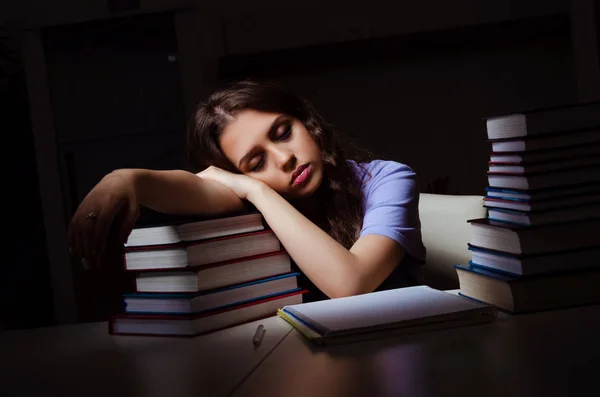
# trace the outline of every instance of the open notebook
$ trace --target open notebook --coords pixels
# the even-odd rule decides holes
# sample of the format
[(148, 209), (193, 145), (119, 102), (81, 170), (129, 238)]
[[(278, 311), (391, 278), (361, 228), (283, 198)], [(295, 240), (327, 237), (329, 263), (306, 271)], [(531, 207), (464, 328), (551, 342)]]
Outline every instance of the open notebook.
[(497, 310), (492, 306), (470, 300), (425, 286), (418, 286), (377, 292), (342, 298), (285, 306), (278, 311), (278, 315), (287, 321), (311, 341), (322, 344), (339, 343), (448, 328), (490, 322), (496, 318)]

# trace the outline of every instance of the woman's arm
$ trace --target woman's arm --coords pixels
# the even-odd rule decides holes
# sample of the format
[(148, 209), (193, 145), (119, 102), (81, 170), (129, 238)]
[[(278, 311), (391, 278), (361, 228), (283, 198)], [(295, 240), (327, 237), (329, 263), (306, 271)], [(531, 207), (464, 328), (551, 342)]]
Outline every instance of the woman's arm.
[[(178, 214), (217, 215), (243, 209), (245, 204), (234, 192), (218, 182), (202, 179), (192, 173), (180, 170), (166, 171), (155, 171), (139, 169), (121, 169), (106, 175), (84, 198), (71, 220), (69, 231), (69, 244), (73, 253), (89, 260), (94, 265), (98, 263), (98, 259), (104, 251), (108, 234), (116, 221), (120, 241), (125, 242), (136, 222), (139, 215), (139, 206), (143, 205), (163, 213)], [(123, 211), (123, 216), (116, 215)]]
[(217, 182), (200, 178), (195, 174), (182, 170), (160, 171), (136, 169), (128, 171), (132, 172), (137, 196), (140, 204), (162, 213), (177, 214), (217, 215), (243, 209), (244, 203), (235, 193), (225, 186)]
[(390, 238), (379, 235), (367, 235), (362, 237), (348, 250), (308, 219), (277, 193), (264, 184), (258, 183), (248, 190), (247, 199), (256, 206), (295, 262), (319, 289), (331, 298), (355, 295), (373, 291), (388, 277), (404, 256), (404, 250), (400, 244)]

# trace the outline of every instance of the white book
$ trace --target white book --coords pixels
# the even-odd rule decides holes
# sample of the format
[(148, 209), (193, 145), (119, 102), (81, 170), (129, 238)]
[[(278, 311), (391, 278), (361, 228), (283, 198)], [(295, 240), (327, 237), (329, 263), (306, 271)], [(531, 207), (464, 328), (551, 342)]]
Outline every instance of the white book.
[(474, 324), (478, 324), (493, 321), (496, 315), (495, 309), (490, 306), (425, 286), (416, 286), (382, 291), (347, 297), (285, 306), (278, 313), (313, 342), (326, 344), (376, 338), (384, 336), (418, 332)]
[(521, 139), (497, 141), (492, 141), (492, 151), (495, 153), (510, 152), (523, 152), (553, 149), (567, 147), (571, 147), (587, 144), (596, 144), (600, 143), (600, 128), (592, 130), (580, 131), (569, 134), (553, 135), (537, 137), (534, 139)]
[(530, 136), (542, 135), (593, 127), (600, 125), (600, 101), (593, 101), (591, 102), (551, 107), (536, 109), (518, 113), (509, 114), (487, 118), (486, 123), (488, 139), (501, 139)]
[(132, 230), (125, 244), (126, 247), (133, 247), (172, 244), (183, 242), (195, 241), (263, 230), (265, 229), (262, 214), (258, 213), (250, 213), (248, 214), (225, 216), (212, 219), (185, 222), (180, 224), (172, 224), (142, 227), (137, 227)]

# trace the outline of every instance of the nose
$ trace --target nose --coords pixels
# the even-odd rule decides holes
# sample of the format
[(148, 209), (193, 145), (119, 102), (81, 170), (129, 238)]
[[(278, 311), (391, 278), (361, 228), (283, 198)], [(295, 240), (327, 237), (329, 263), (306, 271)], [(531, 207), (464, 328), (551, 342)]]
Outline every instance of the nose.
[(278, 145), (273, 145), (273, 156), (276, 161), (277, 166), (281, 169), (285, 171), (294, 170), (295, 168), (296, 159), (292, 152), (287, 149), (283, 147)]

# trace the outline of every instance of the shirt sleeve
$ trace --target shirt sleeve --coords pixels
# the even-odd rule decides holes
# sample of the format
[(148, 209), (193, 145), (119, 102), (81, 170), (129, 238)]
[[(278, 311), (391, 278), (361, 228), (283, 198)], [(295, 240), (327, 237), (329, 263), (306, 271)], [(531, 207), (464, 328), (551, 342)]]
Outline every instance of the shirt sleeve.
[(396, 241), (413, 257), (421, 260), (425, 260), (425, 249), (422, 242), (421, 229), (418, 210), (419, 198), (419, 192), (416, 174), (410, 167), (396, 162), (382, 161), (370, 171), (370, 177), (363, 187), (365, 196), (363, 225), (359, 236), (374, 234), (386, 236)]

